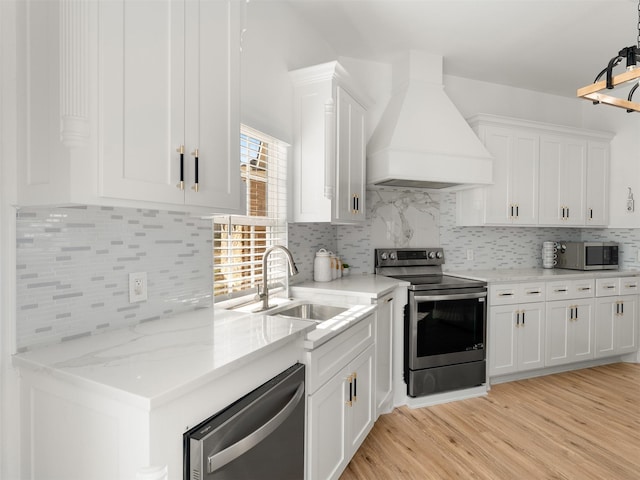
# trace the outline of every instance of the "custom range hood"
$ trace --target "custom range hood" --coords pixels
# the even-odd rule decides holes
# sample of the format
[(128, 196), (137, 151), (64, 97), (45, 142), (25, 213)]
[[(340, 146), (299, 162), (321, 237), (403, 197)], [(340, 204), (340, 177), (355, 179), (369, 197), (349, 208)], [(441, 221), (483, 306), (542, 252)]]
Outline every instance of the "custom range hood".
[(417, 51), (411, 51), (393, 65), (393, 87), (392, 96), (367, 146), (367, 184), (390, 186), (457, 189), (492, 183), (492, 158), (471, 128), (445, 93), (442, 81), (443, 57)]

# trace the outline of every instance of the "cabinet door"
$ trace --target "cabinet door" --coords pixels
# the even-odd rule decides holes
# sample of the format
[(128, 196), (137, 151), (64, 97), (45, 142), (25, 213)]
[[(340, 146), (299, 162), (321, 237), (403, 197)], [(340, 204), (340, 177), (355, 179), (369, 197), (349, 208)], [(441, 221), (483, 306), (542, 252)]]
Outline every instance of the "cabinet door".
[[(186, 86), (185, 107), (185, 144), (188, 149), (185, 167), (185, 201), (187, 205), (214, 207), (216, 212), (237, 212), (240, 208), (240, 128), (239, 111), (240, 47), (239, 2), (231, 0), (201, 0), (187, 2), (185, 42), (185, 80)], [(194, 151), (198, 149), (198, 189), (194, 188), (196, 179)]]
[(567, 205), (567, 212), (565, 222), (568, 225), (581, 225), (585, 224), (586, 210), (585, 202), (586, 198), (586, 170), (587, 150), (585, 141), (577, 139), (568, 139), (564, 142), (561, 178), (563, 197), (562, 203)]
[(517, 362), (519, 371), (544, 367), (544, 348), (545, 338), (544, 334), (545, 324), (545, 303), (534, 303), (521, 305), (521, 320), (518, 329), (518, 335)]
[(346, 462), (345, 434), (347, 429), (346, 420), (347, 409), (345, 403), (348, 398), (348, 385), (346, 371), (342, 371), (330, 380), (316, 392), (308, 397), (308, 423), (307, 427), (308, 443), (308, 478), (322, 480), (336, 477), (342, 470)]
[(485, 188), (485, 215), (484, 222), (491, 224), (511, 224), (513, 215), (511, 211), (512, 201), (512, 193), (511, 178), (513, 174), (512, 170), (514, 165), (510, 160), (512, 153), (512, 133), (510, 129), (488, 126), (482, 129), (481, 137), (485, 146), (494, 158), (493, 169), (493, 184)]
[(605, 297), (596, 299), (595, 330), (595, 346), (594, 353), (596, 357), (603, 357), (615, 354), (615, 340), (616, 335), (615, 328), (616, 314), (619, 310), (618, 301), (618, 297)]
[(483, 129), (482, 134), (485, 145), (494, 157), (493, 174), (493, 185), (486, 187), (485, 222), (492, 224), (537, 224), (538, 192), (538, 136), (516, 129), (488, 126)]
[(545, 365), (549, 366), (567, 363), (571, 361), (570, 343), (570, 334), (569, 329), (573, 321), (573, 303), (570, 301), (561, 301), (547, 302), (546, 307), (546, 318)]
[(516, 130), (513, 139), (513, 149), (511, 175), (512, 177), (511, 186), (513, 202), (515, 211), (514, 224), (530, 225), (538, 223), (539, 165), (539, 136)]
[(594, 303), (591, 299), (590, 301), (582, 301), (576, 302), (576, 315), (570, 332), (571, 344), (571, 357), (572, 361), (581, 361), (594, 358)]
[(540, 185), (539, 208), (539, 223), (547, 225), (580, 225), (584, 223), (585, 215), (586, 153), (586, 142), (569, 137), (555, 136), (548, 135), (540, 137)]
[(145, 2), (133, 1), (100, 1), (99, 6), (99, 72), (100, 84), (99, 107), (101, 128), (99, 132), (99, 194), (108, 197), (179, 204), (184, 203), (184, 194), (176, 185), (179, 179), (180, 166), (177, 148), (185, 143), (184, 127), (185, 73), (185, 0), (168, 1), (150, 0)]
[(621, 305), (620, 310), (620, 314), (616, 319), (616, 325), (615, 329), (616, 337), (616, 350), (618, 354), (628, 353), (636, 351), (638, 347), (638, 296), (624, 296), (620, 297)]
[(586, 217), (585, 224), (591, 226), (606, 226), (609, 222), (609, 144), (605, 143), (589, 141), (588, 146), (587, 166), (586, 179)]
[(488, 347), (489, 355), (489, 375), (492, 376), (505, 374), (517, 371), (517, 343), (516, 312), (518, 309), (518, 305), (495, 306), (489, 309), (489, 343)]
[(392, 380), (392, 340), (394, 301), (394, 297), (385, 297), (378, 302), (376, 317), (376, 417), (387, 410), (391, 410)]
[(334, 202), (335, 220), (350, 222), (365, 221), (365, 109), (343, 89), (337, 86), (337, 117), (336, 126), (337, 130), (336, 143), (337, 150), (336, 163), (336, 189)]
[(352, 377), (351, 381), (352, 397), (351, 405), (347, 407), (347, 420), (346, 443), (349, 460), (362, 443), (373, 426), (375, 419), (374, 364), (374, 346), (372, 345), (363, 352), (352, 362), (348, 368)]

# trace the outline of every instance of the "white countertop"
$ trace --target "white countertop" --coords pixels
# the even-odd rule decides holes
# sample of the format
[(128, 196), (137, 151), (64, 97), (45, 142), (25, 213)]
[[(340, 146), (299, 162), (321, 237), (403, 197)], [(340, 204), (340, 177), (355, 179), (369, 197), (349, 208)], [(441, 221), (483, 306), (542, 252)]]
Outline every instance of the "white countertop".
[(14, 365), (44, 372), (75, 384), (88, 386), (142, 408), (149, 409), (229, 373), (241, 366), (254, 361), (292, 341), (299, 339), (317, 326), (313, 321), (221, 310), (204, 309), (62, 343), (15, 355), (13, 359)]
[(583, 271), (563, 269), (554, 269), (530, 268), (528, 269), (508, 269), (486, 270), (452, 271), (445, 271), (447, 275), (476, 279), (490, 283), (509, 282), (546, 280), (569, 279), (598, 278), (605, 278), (631, 276), (639, 276), (640, 272), (635, 270), (615, 270)]
[(296, 288), (303, 288), (309, 291), (320, 293), (337, 294), (359, 296), (367, 296), (372, 299), (377, 299), (391, 292), (397, 287), (403, 285), (409, 285), (409, 283), (392, 278), (373, 274), (353, 274), (328, 282), (307, 282), (290, 286), (294, 292)]

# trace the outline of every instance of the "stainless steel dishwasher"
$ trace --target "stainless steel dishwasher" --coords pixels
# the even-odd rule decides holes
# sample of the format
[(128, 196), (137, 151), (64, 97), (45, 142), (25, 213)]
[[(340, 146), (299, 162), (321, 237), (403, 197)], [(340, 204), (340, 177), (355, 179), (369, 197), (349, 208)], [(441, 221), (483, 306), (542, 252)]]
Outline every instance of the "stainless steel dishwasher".
[(184, 480), (250, 480), (263, 479), (300, 480), (304, 478), (305, 368), (303, 364), (296, 364), (221, 411), (183, 434), (184, 452)]

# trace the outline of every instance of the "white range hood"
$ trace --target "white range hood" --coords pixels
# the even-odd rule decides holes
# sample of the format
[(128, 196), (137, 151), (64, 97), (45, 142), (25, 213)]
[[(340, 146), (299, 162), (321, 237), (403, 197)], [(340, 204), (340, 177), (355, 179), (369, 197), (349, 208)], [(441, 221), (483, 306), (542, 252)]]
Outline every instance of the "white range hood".
[(367, 184), (412, 187), (457, 189), (492, 183), (492, 158), (463, 117), (445, 93), (442, 81), (443, 57), (416, 51), (411, 51), (393, 66), (393, 94), (367, 146)]

